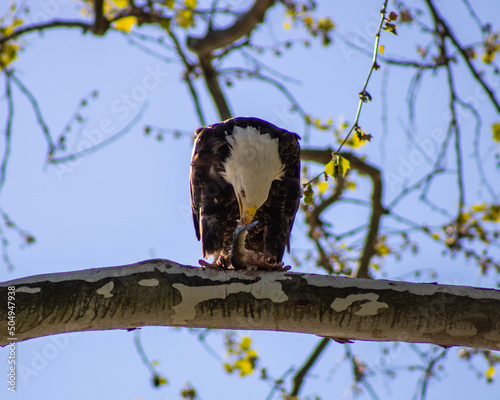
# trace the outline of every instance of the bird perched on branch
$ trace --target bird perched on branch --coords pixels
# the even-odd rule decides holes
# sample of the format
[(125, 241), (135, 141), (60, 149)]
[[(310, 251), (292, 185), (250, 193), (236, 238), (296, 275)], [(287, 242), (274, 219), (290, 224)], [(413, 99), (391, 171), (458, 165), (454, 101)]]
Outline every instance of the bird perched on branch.
[(212, 264), (200, 259), (200, 265), (221, 268), (279, 270), (285, 269), (282, 260), (285, 249), (290, 250), (290, 234), (301, 197), (299, 136), (260, 119), (239, 117), (197, 129), (191, 162), (190, 183), (192, 213), (197, 237), (201, 241), (203, 258), (213, 257)]

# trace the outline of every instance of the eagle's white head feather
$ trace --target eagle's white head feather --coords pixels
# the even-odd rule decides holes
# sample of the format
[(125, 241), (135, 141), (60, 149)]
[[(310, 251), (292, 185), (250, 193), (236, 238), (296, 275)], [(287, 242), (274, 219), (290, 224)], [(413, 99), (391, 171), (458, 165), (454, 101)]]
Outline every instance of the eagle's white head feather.
[(274, 139), (268, 134), (261, 134), (258, 129), (250, 126), (244, 128), (236, 126), (233, 131), (233, 135), (226, 136), (231, 148), (230, 153), (224, 164), (225, 171), (221, 174), (226, 181), (232, 185), (240, 207), (241, 222), (246, 225), (251, 222), (255, 213), (266, 201), (273, 181), (281, 179), (284, 173), (284, 167), (279, 154), (279, 139)]

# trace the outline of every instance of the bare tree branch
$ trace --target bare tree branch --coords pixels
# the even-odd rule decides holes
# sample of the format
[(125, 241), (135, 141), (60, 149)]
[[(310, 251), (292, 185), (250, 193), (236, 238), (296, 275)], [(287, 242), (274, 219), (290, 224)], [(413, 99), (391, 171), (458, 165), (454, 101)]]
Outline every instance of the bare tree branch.
[(369, 264), (371, 259), (375, 253), (377, 240), (382, 216), (387, 213), (382, 204), (383, 188), (381, 174), (379, 169), (361, 160), (357, 157), (349, 153), (342, 153), (343, 157), (350, 161), (352, 169), (355, 169), (369, 176), (372, 182), (371, 208), (371, 212), (369, 228), (364, 243), (364, 247), (356, 276), (359, 278), (369, 278)]
[(13, 72), (10, 72), (10, 76), (12, 80), (18, 87), (21, 91), (27, 98), (33, 109), (38, 123), (48, 144), (48, 150), (47, 154), (52, 154), (55, 150), (55, 145), (51, 137), (49, 128), (43, 117), (40, 107), (38, 102), (33, 94)]
[(15, 321), (15, 331), (9, 339), (4, 336), (0, 339), (0, 345), (63, 332), (116, 329), (133, 329), (147, 325), (283, 331), (308, 333), (342, 340), (395, 341), (435, 343), (445, 346), (465, 346), (495, 350), (500, 349), (500, 290), (467, 287), (351, 278), (284, 272), (268, 272), (204, 269), (180, 265), (169, 260), (151, 260), (127, 266), (42, 275), (0, 283), (0, 297), (15, 303), (15, 315), (9, 314), (7, 307), (0, 308), (0, 330), (8, 332), (9, 321)]
[(232, 117), (232, 113), (229, 108), (229, 105), (223, 92), (218, 79), (218, 74), (214, 67), (212, 63), (212, 59), (211, 55), (203, 55), (199, 57), (200, 66), (202, 70), (206, 85), (209, 92), (217, 109), (219, 116), (221, 120), (226, 120)]
[(94, 0), (94, 13), (95, 15), (94, 20), (93, 33), (99, 36), (103, 36), (109, 28), (109, 21), (105, 18), (104, 13), (104, 0)]
[(426, 360), (428, 364), (419, 382), (418, 386), (421, 386), (420, 397), (421, 400), (425, 400), (428, 386), (432, 377), (434, 377), (436, 373), (434, 370), (438, 365), (441, 360), (445, 357), (447, 353), (447, 349), (441, 349), (438, 354), (438, 355), (434, 357), (430, 360)]
[(48, 29), (61, 28), (77, 28), (82, 29), (83, 33), (90, 32), (98, 36), (103, 36), (109, 31), (111, 23), (126, 17), (133, 16), (137, 17), (138, 24), (149, 23), (157, 23), (163, 20), (169, 20), (169, 18), (162, 17), (153, 11), (147, 11), (143, 8), (139, 7), (134, 7), (123, 10), (108, 20), (103, 12), (104, 0), (95, 0), (94, 5), (94, 19), (93, 23), (79, 20), (54, 20), (46, 22), (34, 24), (18, 28), (8, 35), (0, 37), (0, 45), (31, 32), (38, 31), (40, 32)]
[(309, 357), (305, 363), (302, 367), (293, 378), (294, 385), (290, 395), (291, 398), (297, 397), (301, 388), (305, 378), (310, 370), (319, 358), (326, 348), (331, 341), (331, 338), (322, 338)]
[(476, 69), (472, 63), (464, 47), (460, 43), (444, 19), (442, 18), (432, 0), (425, 0), (434, 20), (443, 28), (442, 34), (450, 39), (464, 60), (468, 67), (470, 71), (476, 80), (482, 87), (490, 99), (493, 105), (500, 114), (500, 102), (496, 99), (494, 91), (490, 88), (479, 72)]
[(304, 120), (307, 114), (300, 104), (289, 89), (283, 83), (278, 80), (264, 74), (259, 71), (242, 68), (229, 68), (220, 71), (220, 75), (236, 74), (243, 74), (247, 77), (259, 80), (269, 84), (275, 87), (278, 91), (282, 93), (285, 98), (289, 101), (292, 106), (293, 110), (297, 112)]
[(16, 30), (9, 35), (4, 36), (0, 38), (0, 45), (30, 32), (39, 31), (43, 31), (48, 29), (59, 28), (77, 28), (82, 29), (84, 33), (92, 30), (94, 25), (84, 21), (72, 20), (53, 20), (48, 22), (26, 26), (27, 27), (22, 27)]
[(449, 108), (451, 115), (449, 123), (449, 132), (453, 133), (455, 138), (455, 153), (457, 168), (456, 177), (457, 175), (458, 197), (458, 202), (457, 213), (455, 219), (455, 226), (456, 234), (452, 245), (456, 246), (460, 240), (461, 236), (461, 230), (463, 210), (465, 202), (464, 176), (463, 175), (460, 129), (459, 121), (457, 115), (456, 108), (457, 98), (451, 65), (451, 58), (448, 53), (445, 38), (449, 37), (460, 50), (461, 48), (453, 38), (449, 29), (439, 15), (431, 0), (426, 0), (432, 15), (434, 23), (434, 30), (440, 53), (439, 58), (444, 63), (446, 71), (447, 81), (449, 96)]
[(183, 64), (185, 68), (185, 81), (188, 86), (192, 99), (194, 103), (199, 122), (201, 126), (205, 126), (206, 124), (202, 108), (200, 102), (198, 94), (194, 85), (191, 80), (191, 76), (190, 74), (194, 66), (189, 60), (186, 55), (177, 37), (173, 31), (170, 28), (167, 32), (174, 44), (175, 49)]
[[(383, 207), (382, 202), (383, 187), (382, 183), (381, 174), (379, 169), (360, 159), (351, 153), (342, 152), (341, 156), (347, 159), (351, 163), (351, 168), (357, 170), (361, 173), (369, 176), (373, 185), (371, 203), (371, 214), (369, 227), (365, 241), (363, 252), (360, 258), (358, 269), (356, 276), (359, 278), (368, 278), (369, 274), (368, 270), (370, 261), (375, 253), (375, 247), (377, 240), (382, 215), (386, 214), (387, 210)], [(303, 149), (301, 152), (301, 159), (304, 161), (311, 161), (323, 164), (328, 163), (331, 159), (332, 149)]]
[(90, 154), (114, 142), (123, 136), (131, 130), (135, 125), (135, 124), (141, 120), (144, 113), (149, 104), (145, 102), (140, 109), (134, 118), (122, 129), (113, 135), (92, 146), (87, 147), (79, 151), (57, 157), (50, 153), (47, 161), (53, 164), (63, 163), (68, 161), (77, 159), (83, 157), (88, 154)]
[(5, 136), (4, 140), (5, 146), (4, 152), (1, 163), (0, 172), (0, 190), (2, 189), (5, 183), (6, 177), (7, 168), (8, 160), (10, 156), (12, 132), (12, 125), (14, 114), (14, 106), (12, 94), (11, 81), (12, 77), (12, 73), (8, 71), (5, 71), (6, 88), (7, 108), (7, 118), (5, 128)]
[(231, 117), (232, 115), (229, 105), (224, 95), (218, 79), (218, 73), (213, 65), (213, 51), (230, 45), (242, 37), (250, 34), (263, 19), (268, 9), (274, 4), (274, 0), (256, 0), (252, 7), (238, 18), (233, 25), (227, 28), (219, 30), (214, 30), (210, 27), (205, 36), (196, 38), (192, 37), (187, 37), (187, 47), (198, 56), (199, 61), (204, 77), (207, 88), (217, 108), (218, 113), (221, 120), (225, 120)]
[(380, 37), (384, 21), (385, 21), (386, 9), (388, 1), (389, 0), (385, 0), (381, 10), (380, 11), (381, 16), (377, 32), (375, 36), (375, 40), (373, 53), (372, 60), (372, 64), (370, 68), (366, 79), (362, 89), (359, 95), (358, 109), (355, 118), (354, 122), (351, 128), (337, 150), (337, 154), (346, 142), (353, 131), (359, 127), (358, 123), (360, 116), (361, 110), (363, 103), (371, 100), (370, 96), (366, 90), (372, 74), (374, 70), (378, 70), (379, 66), (377, 63), (377, 58), (379, 51), (379, 47)]
[(257, 24), (263, 22), (265, 14), (269, 8), (273, 6), (275, 2), (274, 0), (256, 0), (250, 9), (239, 17), (233, 25), (227, 28), (218, 30), (210, 30), (202, 37), (188, 37), (187, 42), (188, 48), (200, 57), (211, 54), (214, 50), (222, 48), (233, 43), (242, 37), (250, 34), (255, 28)]

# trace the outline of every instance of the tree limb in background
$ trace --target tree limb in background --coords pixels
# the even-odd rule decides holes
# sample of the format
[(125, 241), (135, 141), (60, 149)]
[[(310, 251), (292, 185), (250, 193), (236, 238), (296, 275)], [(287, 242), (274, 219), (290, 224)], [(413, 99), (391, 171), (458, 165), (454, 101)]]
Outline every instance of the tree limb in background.
[(95, 35), (102, 36), (106, 33), (109, 28), (109, 21), (105, 18), (104, 13), (104, 0), (94, 0), (94, 15), (95, 15), (94, 19), (93, 32)]
[(481, 86), (487, 94), (496, 110), (500, 113), (500, 102), (496, 99), (494, 91), (489, 86), (481, 75), (476, 69), (470, 60), (470, 56), (466, 53), (465, 47), (461, 44), (453, 33), (450, 27), (443, 18), (442, 18), (432, 0), (425, 0), (429, 9), (431, 12), (433, 17), (437, 24), (444, 28), (439, 33), (442, 37), (443, 41), (445, 37), (451, 38), (450, 39), (464, 60), (474, 78)]
[(252, 7), (238, 18), (233, 25), (225, 29), (215, 30), (209, 29), (207, 33), (202, 37), (187, 37), (187, 47), (197, 55), (207, 88), (217, 109), (220, 119), (225, 120), (231, 118), (232, 114), (229, 105), (220, 85), (218, 78), (218, 73), (213, 64), (213, 51), (230, 45), (242, 37), (249, 35), (264, 18), (266, 11), (274, 4), (274, 0), (256, 0)]
[(0, 45), (24, 35), (31, 32), (37, 31), (41, 32), (49, 29), (62, 28), (75, 28), (82, 29), (83, 33), (85, 33), (92, 30), (93, 25), (83, 21), (71, 20), (53, 20), (48, 22), (26, 26), (18, 29), (9, 35), (4, 36), (0, 38)]
[(232, 113), (230, 110), (229, 105), (223, 92), (218, 79), (218, 74), (213, 66), (212, 61), (212, 57), (209, 55), (203, 55), (199, 57), (199, 62), (207, 88), (213, 101), (216, 106), (219, 116), (220, 120), (226, 120), (232, 117)]
[(244, 36), (250, 35), (259, 23), (263, 22), (267, 10), (273, 6), (275, 2), (274, 0), (256, 0), (250, 9), (239, 16), (234, 24), (224, 29), (215, 30), (211, 29), (202, 37), (196, 37), (190, 36), (187, 40), (187, 45), (189, 49), (201, 57), (209, 55), (215, 50), (228, 46)]
[(2, 189), (5, 183), (6, 177), (7, 168), (8, 160), (10, 156), (11, 147), (12, 131), (12, 125), (14, 114), (14, 107), (12, 95), (12, 86), (11, 82), (12, 78), (12, 73), (8, 71), (5, 72), (6, 87), (7, 109), (7, 118), (5, 128), (5, 147), (0, 169), (0, 190)]
[(54, 164), (62, 163), (80, 158), (97, 151), (104, 147), (105, 147), (114, 142), (123, 136), (127, 133), (142, 119), (143, 115), (149, 104), (148, 102), (145, 102), (137, 113), (134, 117), (126, 126), (116, 133), (109, 137), (94, 145), (89, 146), (82, 150), (59, 156), (55, 156), (54, 154), (49, 155), (47, 162)]
[[(371, 214), (368, 232), (366, 237), (363, 251), (359, 260), (358, 269), (356, 275), (359, 278), (369, 278), (369, 272), (368, 270), (371, 259), (375, 253), (375, 244), (376, 246), (382, 216), (387, 213), (382, 204), (383, 187), (380, 170), (372, 165), (360, 159), (352, 153), (342, 152), (341, 155), (351, 163), (351, 168), (357, 170), (362, 174), (368, 175), (372, 182)], [(304, 161), (309, 161), (322, 164), (326, 164), (331, 161), (332, 149), (302, 149), (300, 158)], [(320, 206), (323, 212), (326, 208)]]
[(331, 341), (331, 338), (322, 338), (317, 345), (309, 357), (304, 364), (295, 375), (293, 379), (294, 384), (292, 390), (290, 393), (291, 398), (298, 397), (299, 392), (309, 371), (314, 365), (328, 345)]
[(174, 44), (177, 53), (183, 64), (185, 68), (185, 81), (188, 86), (192, 99), (194, 103), (200, 126), (205, 126), (206, 122), (200, 102), (199, 96), (193, 83), (191, 79), (191, 73), (194, 66), (188, 59), (178, 39), (173, 30), (169, 29), (168, 28), (167, 32)]

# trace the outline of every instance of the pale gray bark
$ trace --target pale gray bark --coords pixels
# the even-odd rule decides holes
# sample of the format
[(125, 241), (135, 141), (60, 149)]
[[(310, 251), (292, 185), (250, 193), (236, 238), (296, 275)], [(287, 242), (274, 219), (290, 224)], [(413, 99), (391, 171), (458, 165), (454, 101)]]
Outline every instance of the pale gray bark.
[(8, 325), (7, 292), (15, 287), (15, 336), (18, 341), (65, 332), (114, 329), (131, 329), (148, 325), (301, 332), (333, 338), (337, 340), (397, 341), (431, 343), (447, 346), (463, 346), (500, 350), (500, 291), (469, 287), (336, 277), (288, 272), (261, 272), (208, 270), (182, 265), (166, 260), (150, 260), (131, 265), (28, 277), (0, 284), (0, 297), (3, 302), (0, 313), (0, 345), (8, 344)]

